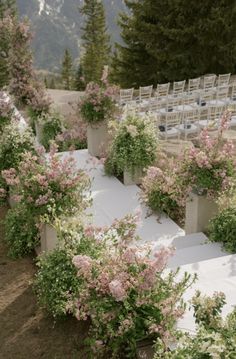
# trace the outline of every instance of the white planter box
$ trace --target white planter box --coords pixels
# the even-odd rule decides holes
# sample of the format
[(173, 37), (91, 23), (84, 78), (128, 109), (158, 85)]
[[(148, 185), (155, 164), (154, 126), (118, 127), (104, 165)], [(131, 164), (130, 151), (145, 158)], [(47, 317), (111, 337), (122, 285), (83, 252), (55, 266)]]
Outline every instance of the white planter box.
[(7, 198), (8, 205), (9, 205), (11, 209), (15, 208), (18, 203), (13, 197), (10, 193), (9, 196)]
[(143, 170), (140, 168), (135, 168), (133, 172), (127, 171), (125, 170), (123, 174), (123, 177), (124, 185), (128, 186), (129, 185), (137, 185), (141, 184), (143, 175)]
[(55, 229), (55, 228), (48, 224), (43, 224), (40, 234), (41, 240), (41, 252), (47, 252), (53, 250), (57, 247), (58, 243), (57, 233)]
[(188, 198), (186, 203), (185, 224), (185, 230), (186, 234), (196, 233), (201, 232), (205, 232), (209, 224), (209, 222), (218, 212), (218, 207), (215, 201), (209, 199), (204, 195), (198, 195), (194, 193), (191, 193)]
[(42, 141), (43, 135), (43, 125), (37, 121), (35, 121), (35, 125), (36, 135), (37, 138), (39, 143), (43, 142)]
[(108, 141), (108, 130), (106, 121), (101, 123), (96, 125), (88, 125), (87, 130), (87, 137), (88, 151), (91, 156), (100, 157), (102, 156), (106, 149), (106, 148)]

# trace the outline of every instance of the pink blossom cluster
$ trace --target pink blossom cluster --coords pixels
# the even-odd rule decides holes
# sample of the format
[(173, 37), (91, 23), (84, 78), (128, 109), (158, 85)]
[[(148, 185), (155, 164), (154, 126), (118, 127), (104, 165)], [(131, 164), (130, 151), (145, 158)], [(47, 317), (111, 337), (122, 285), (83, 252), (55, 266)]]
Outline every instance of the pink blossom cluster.
[(18, 171), (14, 169), (10, 169), (2, 172), (2, 175), (12, 192), (20, 196), (22, 202), (31, 208), (34, 213), (39, 215), (49, 213), (53, 207), (57, 214), (64, 213), (75, 210), (83, 211), (89, 205), (88, 194), (90, 183), (89, 179), (83, 171), (75, 169), (76, 164), (74, 158), (70, 156), (63, 159), (58, 156), (56, 147), (52, 147), (48, 158), (38, 154), (33, 154), (27, 151), (24, 156), (24, 160), (20, 163)]
[[(164, 275), (163, 273), (169, 258), (173, 253), (173, 248), (161, 248), (151, 258), (147, 247), (128, 246), (125, 241), (111, 245), (106, 245), (97, 258), (86, 255), (75, 255), (72, 261), (77, 270), (77, 274), (80, 279), (81, 285), (78, 292), (78, 297), (74, 303), (74, 312), (77, 320), (84, 320), (91, 319), (91, 333), (96, 342), (96, 349), (103, 351), (110, 347), (115, 347), (117, 341), (119, 350), (121, 339), (127, 337), (128, 333), (136, 337), (153, 334), (160, 335), (163, 339), (169, 337), (171, 329), (174, 325), (177, 319), (183, 315), (184, 307), (180, 299), (183, 293), (190, 284), (189, 277), (178, 281), (173, 273)], [(105, 236), (114, 230), (114, 225), (104, 230), (100, 229), (99, 232)], [(136, 325), (141, 321), (143, 322), (142, 334), (139, 333), (140, 327)], [(96, 229), (92, 227), (87, 234), (95, 235)], [(152, 313), (159, 313), (159, 315), (152, 315)]]
[(81, 100), (79, 104), (80, 112), (85, 122), (97, 122), (109, 119), (114, 112), (115, 108), (115, 99), (118, 93), (118, 88), (115, 86), (109, 85), (107, 78), (108, 74), (108, 69), (105, 67), (101, 81), (101, 86), (97, 83), (91, 82), (87, 84), (84, 97)]

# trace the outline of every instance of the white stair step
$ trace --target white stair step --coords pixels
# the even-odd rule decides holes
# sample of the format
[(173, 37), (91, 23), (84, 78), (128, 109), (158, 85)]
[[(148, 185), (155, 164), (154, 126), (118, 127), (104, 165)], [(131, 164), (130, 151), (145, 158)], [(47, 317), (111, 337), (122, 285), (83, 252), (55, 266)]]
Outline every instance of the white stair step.
[(225, 256), (227, 256), (227, 253), (222, 250), (221, 245), (220, 243), (209, 243), (181, 249), (177, 250), (173, 257), (169, 259), (168, 267), (171, 268), (175, 268), (179, 266), (182, 266), (187, 264), (199, 262), (207, 260), (214, 258)]
[(186, 265), (181, 266), (180, 271), (180, 276), (185, 272), (192, 273), (196, 273), (198, 277), (199, 281), (215, 280), (217, 275), (217, 281), (225, 278), (229, 278), (236, 275), (236, 255), (234, 254), (232, 255), (227, 255), (199, 262), (196, 261)]
[(204, 233), (200, 232), (198, 233), (186, 235), (182, 237), (178, 237), (174, 239), (173, 243), (172, 243), (175, 248), (178, 249), (186, 248), (196, 246), (206, 244), (204, 243), (208, 242), (208, 239)]

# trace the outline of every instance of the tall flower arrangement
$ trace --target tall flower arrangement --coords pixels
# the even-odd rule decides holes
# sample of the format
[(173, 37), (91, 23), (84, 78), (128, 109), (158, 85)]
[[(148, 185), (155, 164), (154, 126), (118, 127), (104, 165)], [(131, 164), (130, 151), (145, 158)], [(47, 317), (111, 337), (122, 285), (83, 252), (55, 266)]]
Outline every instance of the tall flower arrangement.
[(137, 168), (143, 169), (153, 164), (156, 158), (157, 152), (157, 138), (155, 134), (155, 131), (152, 120), (148, 115), (144, 118), (137, 115), (136, 113), (128, 112), (124, 120), (119, 125), (114, 137), (105, 165), (106, 172), (109, 174), (115, 173), (120, 174), (126, 170), (132, 173)]
[(101, 84), (95, 83), (96, 82), (91, 82), (86, 86), (85, 95), (82, 99), (79, 105), (81, 115), (84, 121), (89, 124), (94, 125), (98, 124), (104, 121), (111, 119), (114, 113), (115, 109), (115, 98), (117, 94), (117, 87), (109, 85), (108, 80), (108, 68), (105, 66), (101, 80)]
[(160, 337), (167, 341), (171, 338), (173, 329), (177, 319), (184, 313), (185, 306), (181, 299), (182, 295), (191, 282), (189, 275), (177, 281), (175, 272), (165, 276), (163, 272), (169, 257), (173, 249), (162, 249), (155, 254), (152, 260), (144, 248), (129, 247), (123, 243), (106, 250), (98, 260), (86, 255), (77, 255), (73, 258), (73, 262), (78, 271), (78, 277), (82, 280), (77, 302), (75, 300), (75, 314), (78, 320), (91, 319), (92, 323), (88, 342), (93, 352), (101, 354), (109, 353), (112, 358), (122, 355), (128, 358), (135, 358), (138, 341)]
[(165, 159), (165, 166), (152, 167), (147, 170), (147, 174), (142, 183), (143, 193), (141, 197), (150, 208), (156, 211), (162, 211), (166, 213), (175, 220), (179, 220), (183, 219), (187, 196), (193, 191), (199, 194), (205, 194), (211, 198), (217, 199), (224, 193), (230, 195), (230, 191), (235, 187), (236, 164), (233, 144), (229, 141), (224, 140), (223, 134), (228, 125), (231, 114), (226, 111), (222, 118), (217, 136), (212, 138), (207, 129), (203, 130), (200, 135), (198, 146), (188, 149), (175, 160), (169, 159)]
[(27, 207), (32, 216), (40, 217), (41, 216), (48, 216), (50, 220), (55, 216), (68, 215), (77, 211), (82, 213), (89, 203), (89, 198), (88, 193), (90, 185), (89, 177), (81, 170), (75, 170), (75, 160), (71, 157), (61, 159), (56, 153), (56, 149), (52, 148), (48, 158), (30, 153), (25, 153), (23, 161), (22, 161), (17, 172), (14, 168), (1, 172), (7, 183), (15, 194), (19, 201)]
[(232, 181), (236, 173), (235, 169), (234, 146), (230, 141), (224, 141), (223, 136), (224, 129), (227, 129), (231, 114), (226, 111), (221, 120), (220, 127), (216, 138), (211, 137), (207, 129), (203, 130), (200, 135), (199, 147), (192, 148), (186, 151), (182, 167), (185, 174), (185, 182), (189, 185), (196, 191), (201, 194), (205, 193), (209, 196), (214, 197), (218, 197), (223, 192), (229, 190), (232, 184)]

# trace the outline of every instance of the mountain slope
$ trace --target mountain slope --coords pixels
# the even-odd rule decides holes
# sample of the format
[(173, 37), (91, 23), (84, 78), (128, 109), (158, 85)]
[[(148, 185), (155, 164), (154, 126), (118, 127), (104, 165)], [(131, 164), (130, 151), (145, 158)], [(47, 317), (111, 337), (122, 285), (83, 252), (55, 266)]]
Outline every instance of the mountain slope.
[[(17, 0), (17, 4), (20, 16), (27, 16), (30, 20), (32, 25), (32, 29), (34, 33), (33, 48), (35, 56), (35, 64), (37, 68), (53, 71), (59, 71), (61, 62), (65, 48), (70, 50), (76, 62), (79, 56), (80, 47), (81, 27), (83, 23), (83, 18), (79, 11), (79, 7), (83, 4), (81, 0)], [(111, 35), (112, 41), (119, 41), (119, 30), (117, 23), (118, 13), (125, 8), (122, 0), (103, 0), (107, 17), (108, 29)]]

